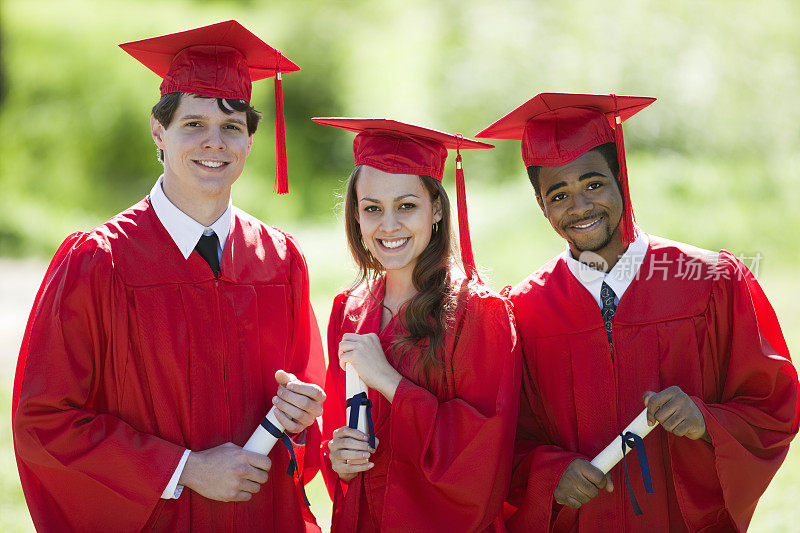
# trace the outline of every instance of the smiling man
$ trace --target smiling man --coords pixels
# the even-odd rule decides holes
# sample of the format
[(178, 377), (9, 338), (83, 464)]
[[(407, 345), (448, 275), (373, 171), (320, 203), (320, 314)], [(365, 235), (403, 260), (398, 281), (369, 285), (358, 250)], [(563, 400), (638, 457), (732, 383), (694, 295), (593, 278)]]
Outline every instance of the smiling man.
[[(761, 288), (747, 267), (729, 251), (711, 252), (644, 233), (634, 222), (628, 187), (621, 122), (653, 102), (653, 98), (577, 94), (541, 93), (476, 136), (522, 140), (522, 155), (539, 207), (555, 231), (567, 241), (568, 249), (510, 290), (526, 362), (507, 526), (513, 531), (746, 531), (757, 502), (786, 455), (788, 445), (797, 430), (798, 383), (778, 321)], [(646, 408), (649, 424), (660, 423), (642, 442), (649, 468), (634, 453), (626, 457), (628, 471), (640, 473), (627, 481), (623, 464), (605, 474), (589, 462)], [(645, 477), (652, 479), (652, 493), (645, 492)], [(639, 502), (645, 516), (637, 516)]]
[[(276, 75), (276, 100), (280, 107), (280, 73), (299, 68), (233, 20), (189, 31), (120, 45), (163, 78), (160, 100), (151, 111), (151, 133), (165, 170), (145, 199), (91, 231), (71, 234), (55, 254), (34, 305), (19, 357), (13, 398), (14, 436), (20, 477), (34, 523), (39, 531), (319, 531), (302, 496), (302, 483), (317, 471), (320, 432), (315, 419), (322, 414), (324, 364), (317, 324), (310, 305), (307, 269), (303, 255), (291, 235), (264, 224), (231, 205), (231, 187), (243, 171), (261, 115), (249, 104), (252, 80)], [(274, 404), (277, 418), (298, 446), (276, 446), (268, 457), (240, 448)], [(277, 190), (286, 192), (285, 168), (279, 151)]]

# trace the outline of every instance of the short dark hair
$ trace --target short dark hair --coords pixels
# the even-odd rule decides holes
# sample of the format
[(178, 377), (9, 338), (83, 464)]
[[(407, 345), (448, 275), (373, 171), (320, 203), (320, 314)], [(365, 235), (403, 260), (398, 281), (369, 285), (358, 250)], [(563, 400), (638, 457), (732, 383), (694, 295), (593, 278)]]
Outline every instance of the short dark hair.
[[(609, 142), (597, 146), (591, 149), (600, 153), (606, 161), (615, 179), (619, 180), (619, 162), (615, 142)], [(527, 171), (529, 179), (534, 189), (536, 196), (541, 197), (541, 192), (539, 188), (539, 174), (541, 166), (532, 165), (527, 167)]]
[[(168, 128), (174, 117), (175, 112), (179, 106), (182, 96), (190, 96), (200, 98), (212, 98), (205, 96), (182, 92), (172, 92), (164, 95), (154, 106), (151, 112), (153, 116), (164, 128)], [(256, 131), (261, 118), (261, 113), (244, 100), (216, 98), (220, 110), (229, 115), (235, 111), (246, 113), (246, 124), (248, 136), (252, 136)], [(159, 159), (163, 164), (164, 158), (163, 150), (158, 149)]]

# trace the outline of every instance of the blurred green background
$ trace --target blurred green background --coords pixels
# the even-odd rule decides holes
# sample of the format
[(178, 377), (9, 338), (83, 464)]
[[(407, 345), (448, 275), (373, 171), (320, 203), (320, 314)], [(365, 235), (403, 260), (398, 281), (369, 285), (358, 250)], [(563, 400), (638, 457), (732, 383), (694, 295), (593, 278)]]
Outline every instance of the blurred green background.
[[(796, 243), (800, 232), (800, 34), (800, 3), (792, 0), (740, 1), (511, 1), (445, 0), (365, 1), (241, 0), (237, 1), (3, 0), (0, 4), (0, 135), (0, 269), (0, 286), (20, 290), (22, 279), (36, 278), (61, 240), (75, 229), (89, 229), (146, 195), (160, 171), (148, 128), (149, 110), (158, 98), (159, 78), (119, 49), (116, 44), (235, 18), (303, 68), (283, 77), (291, 195), (278, 198), (271, 193), (274, 163), (273, 83), (255, 82), (253, 104), (265, 114), (246, 170), (234, 188), (234, 202), (242, 208), (297, 235), (309, 259), (314, 304), (324, 328), (333, 295), (352, 278), (337, 206), (343, 182), (352, 167), (351, 135), (310, 122), (312, 115), (389, 117), (471, 135), (541, 91), (590, 92), (656, 96), (658, 101), (625, 124), (626, 150), (637, 219), (646, 231), (713, 249), (725, 248), (749, 258), (761, 254), (756, 271), (779, 314), (791, 350), (800, 348), (800, 280), (794, 270), (800, 256)], [(518, 141), (498, 141), (496, 150), (464, 153), (474, 252), (494, 288), (517, 282), (564, 247), (540, 215), (525, 177)], [(794, 499), (800, 491), (800, 458), (794, 449), (758, 507), (751, 531), (793, 531), (800, 516)], [(31, 528), (14, 465), (7, 407), (0, 415), (0, 531), (25, 531)], [(0, 404), (9, 405), (14, 363), (24, 321), (36, 289), (34, 282), (21, 298), (0, 300), (0, 311), (18, 325), (0, 351)], [(329, 503), (317, 480), (311, 496), (322, 522), (329, 521)], [(444, 173), (446, 186), (452, 191), (453, 159)]]

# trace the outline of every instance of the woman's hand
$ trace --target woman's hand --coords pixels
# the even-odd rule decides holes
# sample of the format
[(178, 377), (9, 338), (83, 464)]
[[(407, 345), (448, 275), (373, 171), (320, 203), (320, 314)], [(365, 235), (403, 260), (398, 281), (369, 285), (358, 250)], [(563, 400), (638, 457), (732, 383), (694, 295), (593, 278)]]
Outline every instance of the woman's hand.
[(390, 403), (393, 399), (394, 395), (402, 377), (388, 362), (384, 353), (378, 336), (373, 333), (363, 335), (352, 333), (345, 333), (339, 345), (339, 365), (343, 370), (346, 363), (351, 363), (361, 379), (367, 386), (379, 391)]
[[(363, 472), (370, 469), (375, 465), (368, 459), (376, 450), (370, 447), (368, 441), (368, 436), (360, 431), (344, 426), (334, 431), (332, 439), (328, 444), (330, 461), (333, 469), (343, 481), (349, 481), (355, 477), (358, 472)], [(376, 437), (376, 449), (379, 442)]]

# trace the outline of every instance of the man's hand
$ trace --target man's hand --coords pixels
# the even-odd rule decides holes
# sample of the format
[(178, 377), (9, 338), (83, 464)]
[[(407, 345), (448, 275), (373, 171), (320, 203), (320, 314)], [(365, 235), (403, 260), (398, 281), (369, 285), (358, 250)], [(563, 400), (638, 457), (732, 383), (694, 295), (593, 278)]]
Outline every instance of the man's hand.
[(600, 489), (604, 489), (610, 492), (614, 491), (611, 476), (602, 472), (585, 459), (575, 459), (565, 469), (553, 494), (556, 503), (577, 509), (598, 495)]
[(249, 501), (260, 489), (267, 480), (272, 461), (266, 456), (245, 450), (234, 444), (229, 442), (204, 451), (190, 452), (178, 483), (193, 490), (204, 497), (219, 501)]
[[(374, 465), (369, 459), (371, 454), (376, 451), (369, 446), (367, 435), (360, 431), (344, 426), (334, 431), (332, 440), (328, 442), (329, 456), (333, 470), (337, 473), (342, 480), (349, 481), (355, 477), (358, 472), (363, 472), (371, 469)], [(376, 448), (379, 443), (376, 437)]]
[(644, 393), (643, 398), (647, 411), (648, 424), (652, 426), (656, 421), (661, 424), (664, 429), (673, 434), (680, 437), (684, 436), (693, 440), (702, 439), (710, 443), (711, 439), (708, 433), (702, 413), (690, 397), (677, 386), (672, 386), (658, 393), (648, 391)]
[(322, 405), (326, 396), (322, 389), (317, 385), (300, 381), (293, 375), (279, 369), (275, 374), (275, 378), (279, 386), (276, 396), (271, 400), (276, 409), (276, 418), (283, 426), (286, 431), (292, 433), (299, 433), (312, 424), (322, 413)]

